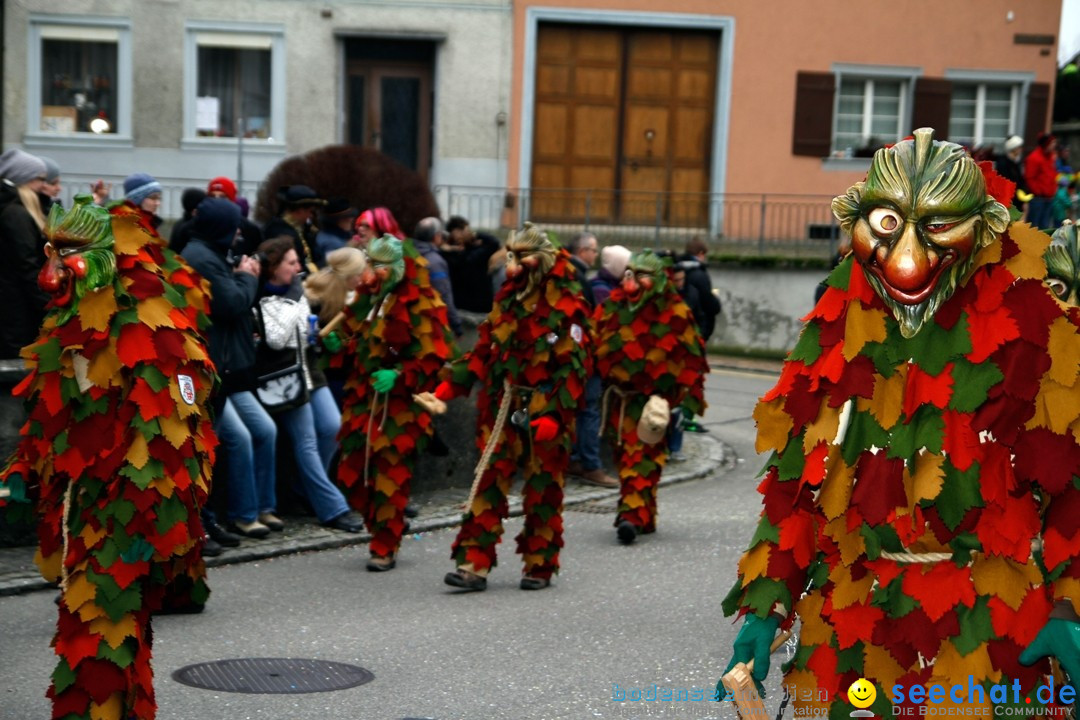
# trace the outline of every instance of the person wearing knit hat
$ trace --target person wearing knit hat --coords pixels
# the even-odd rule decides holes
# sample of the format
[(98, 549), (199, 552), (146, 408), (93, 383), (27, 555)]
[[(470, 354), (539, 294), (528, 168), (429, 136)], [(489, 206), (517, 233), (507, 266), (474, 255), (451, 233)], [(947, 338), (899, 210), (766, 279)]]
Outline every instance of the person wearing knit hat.
[(43, 159), (16, 148), (12, 148), (0, 155), (0, 178), (8, 180), (15, 186), (28, 184), (35, 180), (42, 181), (46, 178), (47, 167)]
[(45, 314), (45, 308), (50, 298), (37, 285), (37, 275), (43, 264), (44, 238), (42, 232), (45, 221), (40, 195), (47, 167), (40, 158), (18, 149), (11, 149), (0, 155), (0, 234), (5, 244), (5, 262), (0, 267), (0, 358), (9, 359), (18, 358), (21, 348), (34, 340)]
[(1016, 186), (1012, 203), (1022, 213), (1031, 197), (1025, 181), (1022, 163), (1024, 142), (1021, 137), (1015, 135), (1008, 138), (1003, 145), (1003, 153), (995, 158), (994, 167), (996, 172), (1010, 181)]
[(53, 159), (42, 156), (39, 158), (45, 163), (46, 169), (42, 186), (41, 192), (53, 200), (56, 200), (59, 196), (61, 191), (60, 174), (60, 167)]
[(225, 197), (235, 203), (237, 200), (237, 189), (233, 181), (227, 177), (219, 176), (210, 180), (207, 189), (207, 194), (212, 197)]
[(157, 231), (164, 220), (156, 214), (161, 205), (162, 187), (154, 177), (145, 173), (134, 173), (123, 180), (124, 199), (109, 206), (110, 213), (117, 216), (132, 216), (144, 230), (165, 243)]
[(631, 255), (631, 251), (622, 245), (609, 245), (602, 249), (600, 255), (600, 268), (596, 276), (589, 281), (597, 306), (602, 305), (613, 289), (619, 286)]
[[(138, 207), (142, 205), (144, 201), (156, 194), (159, 206), (162, 187), (155, 178), (145, 173), (135, 173), (124, 179), (123, 186), (126, 200)], [(158, 207), (154, 207), (150, 212), (156, 212)]]

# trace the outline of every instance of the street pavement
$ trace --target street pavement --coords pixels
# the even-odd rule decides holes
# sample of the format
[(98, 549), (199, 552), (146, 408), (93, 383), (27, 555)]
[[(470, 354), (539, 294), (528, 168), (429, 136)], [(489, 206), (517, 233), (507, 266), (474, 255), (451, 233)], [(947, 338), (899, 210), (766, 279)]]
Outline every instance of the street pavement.
[[(760, 507), (755, 478), (761, 462), (754, 452), (753, 404), (775, 381), (776, 363), (726, 360), (708, 376), (706, 434), (686, 434), (686, 462), (668, 466), (659, 496), (659, 531), (630, 546), (618, 545), (613, 527), (615, 492), (568, 482), (562, 569), (551, 588), (536, 593), (519, 590), (520, 560), (513, 550), (521, 518), (510, 519), (486, 593), (462, 593), (442, 584), (443, 575), (454, 568), (448, 554), (465, 490), (422, 497), (422, 509), (391, 573), (366, 573), (364, 539), (300, 523), (272, 541), (246, 541), (241, 549), (227, 552), (208, 573), (213, 595), (202, 615), (157, 617), (154, 621), (154, 663), (160, 720), (368, 720), (420, 718), (469, 720), (674, 717), (735, 719), (731, 706), (699, 700), (631, 700), (636, 697), (708, 696), (727, 661), (737, 625), (723, 618), (718, 604), (734, 580), (737, 559), (751, 536)], [(54, 592), (30, 577), (27, 551), (0, 551), (0, 593), (21, 593), (0, 597), (0, 719), (49, 718), (45, 692), (55, 660), (49, 645), (55, 626)], [(305, 694), (245, 694), (195, 689), (173, 680), (172, 673), (191, 664), (237, 658), (295, 658), (349, 663), (371, 671), (375, 680), (351, 689)], [(774, 670), (766, 687), (779, 688), (779, 673)], [(777, 692), (771, 692), (767, 705), (775, 711)]]

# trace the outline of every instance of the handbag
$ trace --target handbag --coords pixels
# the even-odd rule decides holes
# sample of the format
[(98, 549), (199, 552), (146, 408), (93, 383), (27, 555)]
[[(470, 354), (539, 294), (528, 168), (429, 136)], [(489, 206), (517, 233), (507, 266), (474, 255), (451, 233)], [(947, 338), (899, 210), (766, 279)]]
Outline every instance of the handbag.
[(269, 347), (265, 340), (265, 325), (263, 319), (261, 306), (256, 306), (260, 328), (261, 339), (256, 348), (256, 386), (254, 392), (256, 397), (267, 412), (271, 414), (277, 414), (298, 408), (308, 402), (310, 397), (306, 382), (301, 353), (300, 333), (299, 328), (295, 329), (297, 341), (296, 348), (284, 348), (277, 350)]

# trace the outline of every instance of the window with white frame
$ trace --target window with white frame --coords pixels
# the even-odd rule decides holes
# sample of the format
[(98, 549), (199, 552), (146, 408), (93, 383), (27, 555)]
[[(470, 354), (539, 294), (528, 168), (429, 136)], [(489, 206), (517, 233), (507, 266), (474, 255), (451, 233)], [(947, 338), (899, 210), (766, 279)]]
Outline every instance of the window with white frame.
[(190, 138), (235, 138), (239, 136), (279, 142), (283, 142), (284, 124), (284, 86), (283, 29), (263, 26), (210, 26), (200, 23), (188, 23), (188, 55), (191, 80), (187, 86), (186, 136)]
[(985, 145), (999, 145), (1010, 136), (1017, 133), (1017, 123), (1020, 89), (1019, 84), (953, 82), (948, 133), (949, 140), (973, 148)]
[(81, 136), (129, 134), (131, 86), (130, 25), (126, 19), (64, 16), (31, 16), (28, 49), (28, 135), (61, 136)]
[(895, 142), (902, 137), (907, 110), (910, 82), (905, 78), (879, 76), (865, 77), (842, 75), (839, 79), (833, 137), (833, 152), (848, 156), (864, 154), (886, 144)]

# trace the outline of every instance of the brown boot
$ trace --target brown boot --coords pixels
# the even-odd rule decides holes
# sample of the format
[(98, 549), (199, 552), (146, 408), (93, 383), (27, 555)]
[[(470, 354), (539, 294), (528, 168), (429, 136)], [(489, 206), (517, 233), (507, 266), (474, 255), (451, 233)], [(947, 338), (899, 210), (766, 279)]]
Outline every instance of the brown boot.
[(605, 473), (601, 467), (585, 472), (581, 476), (582, 480), (587, 483), (592, 485), (609, 488), (617, 488), (621, 486), (619, 480)]

